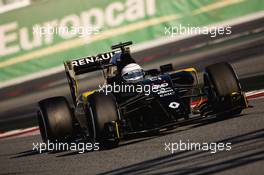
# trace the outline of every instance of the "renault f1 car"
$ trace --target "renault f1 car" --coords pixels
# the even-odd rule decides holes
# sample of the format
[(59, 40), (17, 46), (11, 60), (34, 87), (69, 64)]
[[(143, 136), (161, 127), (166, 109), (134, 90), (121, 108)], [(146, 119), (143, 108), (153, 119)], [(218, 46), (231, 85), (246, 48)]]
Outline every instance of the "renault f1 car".
[[(134, 134), (156, 131), (158, 132), (172, 128), (181, 120), (187, 120), (193, 116), (197, 116), (204, 117), (214, 115), (220, 117), (224, 115), (229, 116), (240, 114), (242, 110), (248, 107), (247, 101), (241, 87), (237, 77), (232, 67), (227, 63), (217, 63), (206, 67), (203, 73), (204, 82), (202, 87), (198, 81), (198, 75), (195, 68), (188, 68), (180, 70), (174, 70), (172, 64), (163, 65), (158, 69), (146, 70), (142, 72), (132, 72), (142, 77), (133, 82), (125, 81), (125, 76), (130, 77), (134, 74), (128, 74), (122, 75), (127, 65), (136, 64), (130, 53), (129, 46), (133, 42), (126, 42), (112, 46), (112, 51), (94, 56), (90, 56), (70, 61), (64, 63), (66, 75), (70, 87), (73, 103), (72, 107), (65, 97), (53, 97), (39, 101), (38, 119), (40, 131), (43, 141), (62, 141), (74, 139), (78, 137), (89, 139), (95, 142), (99, 142), (101, 147), (112, 147), (117, 146), (120, 140)], [(105, 81), (104, 87), (92, 91), (79, 92), (78, 86), (77, 75), (99, 70), (102, 71)], [(105, 90), (111, 85), (123, 85), (156, 87), (155, 91), (149, 93), (143, 92), (113, 92), (105, 93)], [(193, 106), (189, 105), (195, 100), (200, 102)]]

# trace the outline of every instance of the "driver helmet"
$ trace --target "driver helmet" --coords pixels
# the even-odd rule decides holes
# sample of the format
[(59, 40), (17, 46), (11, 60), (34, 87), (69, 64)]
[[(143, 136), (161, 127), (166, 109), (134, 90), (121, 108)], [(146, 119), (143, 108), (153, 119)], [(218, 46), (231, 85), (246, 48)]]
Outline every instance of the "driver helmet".
[(125, 81), (125, 82), (130, 83), (136, 83), (142, 80), (143, 80), (144, 74), (143, 68), (139, 65), (135, 63), (131, 63), (127, 65), (122, 69), (121, 75), (122, 77)]

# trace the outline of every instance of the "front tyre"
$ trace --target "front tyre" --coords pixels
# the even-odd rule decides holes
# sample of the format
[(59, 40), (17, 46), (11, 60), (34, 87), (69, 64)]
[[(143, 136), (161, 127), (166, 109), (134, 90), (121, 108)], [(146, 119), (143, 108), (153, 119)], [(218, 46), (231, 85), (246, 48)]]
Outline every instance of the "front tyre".
[(234, 71), (230, 64), (224, 62), (222, 63), (217, 63), (206, 67), (204, 77), (204, 81), (208, 98), (209, 102), (211, 105), (215, 113), (228, 112), (228, 114), (232, 115), (236, 115), (240, 114), (243, 109), (244, 107), (245, 109), (245, 99), (243, 94), (241, 91), (241, 87), (235, 72)]

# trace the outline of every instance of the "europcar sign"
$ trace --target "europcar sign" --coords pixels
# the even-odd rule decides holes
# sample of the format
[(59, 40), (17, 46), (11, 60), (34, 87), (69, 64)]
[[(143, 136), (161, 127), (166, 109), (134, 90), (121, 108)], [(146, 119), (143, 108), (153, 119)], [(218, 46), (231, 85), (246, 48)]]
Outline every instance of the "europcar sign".
[[(2, 82), (34, 73), (47, 70), (54, 67), (61, 66), (63, 61), (76, 58), (84, 57), (90, 55), (95, 55), (109, 50), (110, 45), (122, 41), (127, 41), (131, 40), (136, 44), (167, 37), (164, 33), (164, 29), (169, 27), (178, 25), (199, 27), (257, 12), (264, 9), (264, 2), (261, 0), (231, 0), (227, 1), (211, 0), (201, 0), (198, 4), (191, 1), (159, 0), (113, 0), (115, 1), (103, 0), (45, 0), (34, 3), (30, 6), (13, 11), (8, 12), (0, 15), (0, 81)], [(240, 9), (239, 13), (236, 9)]]
[[(104, 7), (96, 6), (90, 8), (90, 9), (74, 13), (68, 14), (59, 18), (55, 16), (51, 19), (32, 24), (28, 26), (24, 26), (21, 21), (16, 20), (0, 25), (0, 36), (1, 40), (0, 47), (0, 56), (6, 56), (17, 53), (23, 51), (28, 51), (45, 46), (54, 44), (59, 40), (66, 40), (71, 39), (78, 36), (79, 32), (70, 32), (66, 30), (70, 28), (75, 29), (83, 25), (84, 29), (90, 29), (92, 26), (98, 32), (103, 29), (108, 28), (119, 26), (126, 22), (131, 22), (155, 15), (156, 8), (155, 7), (155, 0), (127, 0), (123, 2), (115, 1), (111, 3), (111, 2)], [(24, 20), (32, 20), (33, 16), (29, 16)], [(67, 29), (62, 32), (61, 29)]]

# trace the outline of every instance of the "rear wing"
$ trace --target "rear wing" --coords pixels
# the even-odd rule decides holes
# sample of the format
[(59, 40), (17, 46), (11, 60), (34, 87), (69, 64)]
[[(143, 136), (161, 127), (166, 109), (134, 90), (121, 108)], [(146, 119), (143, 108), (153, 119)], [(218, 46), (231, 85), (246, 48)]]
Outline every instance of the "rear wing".
[(89, 56), (81, 58), (74, 60), (64, 62), (64, 65), (67, 78), (70, 88), (73, 101), (73, 102), (76, 107), (77, 102), (78, 90), (78, 83), (75, 75), (79, 75), (85, 73), (92, 72), (98, 70), (104, 70), (104, 68), (111, 67), (109, 66), (115, 65), (118, 58), (118, 54), (114, 57), (115, 53), (125, 53), (127, 46), (131, 45), (133, 43), (130, 41), (128, 42), (120, 43), (111, 47), (112, 51), (110, 52), (103, 53), (99, 54), (96, 56)]
[(78, 94), (78, 83), (76, 77), (76, 75), (78, 75), (82, 74), (99, 70), (103, 70), (103, 69), (112, 65), (110, 62), (112, 57), (113, 57), (116, 52), (117, 51), (111, 51), (113, 52), (108, 52), (100, 54), (99, 54), (96, 56), (90, 56), (81, 58), (74, 60), (64, 62), (64, 65), (67, 79), (69, 84), (74, 105), (76, 105), (76, 102)]
[(77, 75), (94, 71), (99, 70), (100, 70), (111, 65), (110, 61), (113, 56), (114, 56), (115, 52), (113, 50), (112, 52), (108, 52), (100, 54), (99, 54), (96, 56), (91, 56), (80, 58), (75, 60), (67, 61), (64, 63), (65, 67), (67, 66), (69, 70), (73, 70), (75, 74), (76, 75)]

